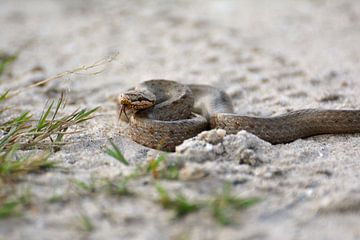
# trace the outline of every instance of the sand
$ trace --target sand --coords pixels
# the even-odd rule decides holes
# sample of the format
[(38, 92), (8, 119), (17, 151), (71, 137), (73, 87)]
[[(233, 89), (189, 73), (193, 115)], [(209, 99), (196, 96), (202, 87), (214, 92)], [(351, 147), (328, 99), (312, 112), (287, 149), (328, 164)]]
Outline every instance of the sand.
[[(270, 116), (301, 108), (359, 109), (360, 35), (360, 2), (348, 0), (328, 1), (323, 0), (291, 1), (286, 0), (197, 1), (93, 1), (0, 0), (0, 50), (12, 53), (19, 52), (18, 58), (1, 78), (1, 89), (17, 89), (33, 82), (82, 65), (88, 65), (102, 58), (118, 54), (115, 60), (101, 67), (52, 81), (45, 86), (28, 89), (9, 101), (15, 106), (14, 114), (27, 110), (40, 115), (47, 98), (56, 99), (61, 91), (67, 91), (68, 105), (63, 113), (70, 112), (79, 107), (101, 107), (96, 118), (79, 127), (81, 133), (67, 136), (68, 144), (53, 156), (66, 171), (52, 170), (42, 174), (30, 175), (18, 186), (32, 189), (35, 206), (21, 217), (0, 220), (0, 239), (257, 239), (360, 239), (360, 150), (360, 134), (344, 135), (326, 135), (297, 140), (288, 144), (271, 145), (246, 132), (224, 137), (222, 149), (199, 138), (188, 140), (168, 159), (181, 159), (189, 171), (205, 172), (204, 176), (194, 180), (160, 181), (171, 192), (181, 192), (192, 199), (206, 199), (221, 191), (224, 181), (232, 183), (234, 194), (241, 197), (257, 196), (261, 199), (260, 203), (235, 215), (236, 224), (225, 226), (218, 224), (206, 209), (174, 221), (172, 212), (164, 209), (155, 202), (157, 196), (151, 176), (131, 182), (131, 189), (138, 193), (137, 197), (114, 198), (100, 192), (85, 195), (77, 194), (70, 182), (76, 179), (88, 182), (95, 178), (109, 178), (130, 173), (136, 165), (146, 162), (154, 152), (133, 142), (122, 135), (123, 126), (118, 123), (114, 100), (119, 93), (139, 82), (154, 78), (172, 79), (184, 83), (197, 83), (210, 84), (226, 91), (232, 97), (237, 113), (261, 116)], [(125, 166), (103, 153), (108, 145), (110, 138), (120, 147), (131, 166)], [(91, 231), (81, 230), (81, 217), (85, 215), (90, 219), (94, 227)], [(68, 201), (52, 204), (47, 200), (56, 194), (65, 195)]]

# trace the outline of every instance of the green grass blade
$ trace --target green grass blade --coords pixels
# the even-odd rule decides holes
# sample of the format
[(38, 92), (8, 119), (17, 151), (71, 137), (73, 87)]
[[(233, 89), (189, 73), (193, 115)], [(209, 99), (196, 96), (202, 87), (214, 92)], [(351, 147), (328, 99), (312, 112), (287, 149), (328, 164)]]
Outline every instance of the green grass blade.
[(125, 158), (117, 146), (110, 140), (109, 139), (110, 144), (111, 144), (113, 149), (108, 148), (106, 149), (106, 153), (110, 156), (114, 158), (120, 162), (127, 166), (129, 165), (129, 163)]
[(39, 120), (37, 125), (36, 130), (39, 131), (44, 128), (47, 124), (46, 123), (47, 118), (50, 113), (50, 112), (52, 109), (54, 102), (53, 100), (47, 109), (41, 116)]
[(51, 122), (53, 122), (58, 113), (59, 110), (61, 106), (64, 101), (64, 93), (62, 93), (61, 96), (58, 101), (56, 105), (55, 111), (51, 120)]
[(6, 145), (10, 142), (11, 138), (12, 137), (13, 137), (18, 130), (18, 128), (19, 127), (15, 126), (13, 127), (12, 127), (8, 133), (0, 139), (0, 152), (1, 152), (5, 149)]
[(17, 202), (6, 202), (8, 203), (4, 203), (1, 207), (0, 205), (0, 219), (8, 218), (9, 217), (15, 214), (16, 210), (17, 207), (19, 203)]
[(17, 57), (16, 55), (11, 55), (3, 53), (0, 53), (0, 74), (1, 76), (4, 71), (7, 65), (8, 65), (15, 61)]
[(6, 91), (2, 94), (0, 96), (0, 102), (1, 102), (7, 99), (8, 98), (9, 90)]
[(74, 119), (76, 123), (80, 123), (81, 122), (86, 121), (93, 118), (93, 116), (89, 116), (93, 113), (99, 109), (99, 107), (95, 107), (97, 108), (94, 108), (90, 110), (86, 111), (86, 109), (81, 110), (78, 114)]
[(167, 190), (158, 183), (157, 182), (155, 186), (160, 198), (160, 201), (164, 208), (165, 206), (165, 208), (169, 207), (170, 203), (171, 203), (171, 199), (168, 192), (167, 191)]

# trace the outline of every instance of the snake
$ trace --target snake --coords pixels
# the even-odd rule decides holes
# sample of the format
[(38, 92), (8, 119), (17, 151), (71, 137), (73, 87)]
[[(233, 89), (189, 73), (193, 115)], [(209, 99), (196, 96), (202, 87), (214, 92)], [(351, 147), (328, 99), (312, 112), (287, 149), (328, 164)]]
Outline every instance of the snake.
[(360, 110), (314, 109), (304, 109), (291, 111), (284, 114), (267, 117), (252, 116), (236, 114), (230, 96), (224, 91), (209, 85), (191, 84), (183, 84), (172, 80), (152, 79), (143, 82), (119, 95), (117, 99), (119, 118), (128, 123), (127, 134), (132, 140), (147, 147), (165, 151), (172, 151), (185, 140), (193, 137), (204, 130), (215, 129), (224, 129), (227, 134), (235, 134), (243, 129), (272, 144), (288, 143), (299, 139), (322, 134), (347, 134), (360, 132)]

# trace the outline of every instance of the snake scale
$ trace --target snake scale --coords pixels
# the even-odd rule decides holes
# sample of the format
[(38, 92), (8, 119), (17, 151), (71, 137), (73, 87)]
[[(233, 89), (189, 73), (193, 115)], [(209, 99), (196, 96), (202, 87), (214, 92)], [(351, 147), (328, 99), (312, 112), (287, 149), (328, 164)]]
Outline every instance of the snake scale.
[(174, 151), (176, 146), (180, 144), (186, 139), (196, 136), (200, 132), (207, 129), (216, 128), (225, 129), (228, 134), (234, 134), (241, 130), (245, 130), (272, 144), (287, 143), (297, 139), (322, 134), (339, 134), (360, 132), (360, 110), (337, 110), (303, 109), (272, 117), (262, 117), (246, 116), (235, 114), (230, 97), (223, 91), (208, 85), (186, 85), (173, 81), (156, 79), (146, 81), (125, 92), (118, 97), (119, 117), (123, 120), (129, 122), (128, 135), (134, 141), (148, 147), (168, 151)]

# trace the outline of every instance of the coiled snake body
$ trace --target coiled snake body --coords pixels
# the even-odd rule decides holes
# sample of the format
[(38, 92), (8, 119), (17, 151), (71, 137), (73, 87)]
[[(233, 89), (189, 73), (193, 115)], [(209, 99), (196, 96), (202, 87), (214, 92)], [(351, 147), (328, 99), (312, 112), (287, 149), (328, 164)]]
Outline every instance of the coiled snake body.
[(196, 136), (199, 132), (211, 128), (224, 128), (228, 134), (234, 134), (241, 130), (246, 130), (264, 140), (274, 144), (291, 142), (297, 139), (322, 134), (329, 134), (352, 133), (360, 132), (360, 110), (337, 110), (303, 109), (272, 117), (259, 117), (245, 116), (234, 114), (233, 108), (230, 97), (224, 92), (216, 88), (206, 85), (186, 85), (168, 80), (150, 80), (142, 83), (119, 96), (118, 101), (121, 119), (129, 122), (128, 135), (136, 142), (149, 147), (169, 151), (174, 151), (175, 147), (180, 144), (186, 139)]

